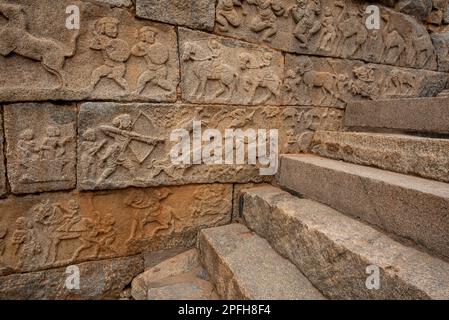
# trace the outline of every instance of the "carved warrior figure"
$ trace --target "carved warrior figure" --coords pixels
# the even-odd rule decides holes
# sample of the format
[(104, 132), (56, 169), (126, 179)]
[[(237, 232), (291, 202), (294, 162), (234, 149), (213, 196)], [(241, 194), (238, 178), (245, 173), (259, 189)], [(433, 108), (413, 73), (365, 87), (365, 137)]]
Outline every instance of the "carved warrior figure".
[(377, 100), (379, 95), (380, 90), (375, 78), (374, 71), (375, 71), (375, 67), (371, 65), (366, 66), (354, 67), (353, 72), (355, 79), (350, 82), (350, 86), (351, 92), (355, 95), (359, 95), (364, 98), (367, 98), (373, 100)]
[(139, 57), (144, 57), (147, 63), (148, 70), (143, 72), (139, 77), (137, 84), (136, 94), (140, 94), (148, 83), (155, 85), (169, 92), (174, 90), (173, 85), (167, 80), (168, 72), (167, 62), (169, 61), (169, 51), (165, 46), (157, 42), (157, 36), (159, 31), (150, 27), (144, 27), (139, 30), (140, 42), (135, 45), (132, 49), (132, 55)]
[(91, 81), (88, 90), (93, 91), (100, 80), (106, 77), (113, 80), (122, 88), (127, 91), (129, 91), (128, 83), (124, 77), (127, 68), (125, 64), (129, 58), (131, 54), (128, 43), (120, 39), (117, 39), (118, 35), (119, 20), (112, 17), (105, 17), (96, 21), (94, 27), (94, 37), (90, 46), (91, 49), (101, 51), (103, 55), (104, 64), (96, 69), (92, 72)]
[[(122, 114), (115, 117), (112, 122), (112, 125), (102, 125), (95, 129), (89, 129), (82, 135), (86, 140), (82, 142), (82, 153), (81, 158), (87, 161), (82, 165), (83, 175), (87, 180), (92, 180), (98, 177), (96, 183), (102, 183), (121, 167), (127, 170), (131, 175), (135, 176), (135, 171), (139, 165), (143, 163), (150, 155), (159, 143), (165, 142), (165, 140), (142, 134), (133, 130), (137, 124), (145, 120), (147, 121), (141, 125), (147, 127), (150, 131), (152, 124), (150, 118), (141, 111), (134, 121), (129, 114)], [(100, 133), (108, 139), (101, 141), (96, 141)], [(104, 170), (99, 175), (97, 165)], [(103, 153), (101, 149), (105, 149)]]
[[(155, 190), (150, 194), (141, 189), (132, 190), (124, 202), (126, 206), (133, 208), (133, 219), (129, 236), (127, 242), (130, 242), (142, 239), (146, 237), (152, 237), (162, 230), (175, 230), (175, 221), (181, 221), (181, 217), (177, 215), (174, 209), (169, 206), (161, 203), (172, 194), (170, 190), (166, 188)], [(151, 230), (147, 236), (145, 233), (145, 229), (146, 225), (151, 225)]]
[(218, 25), (218, 29), (222, 32), (226, 32), (230, 31), (229, 26), (236, 28), (240, 26), (242, 22), (242, 17), (237, 11), (235, 7), (236, 6), (242, 7), (242, 3), (238, 0), (219, 0), (217, 6), (216, 21)]
[(27, 31), (27, 27), (26, 16), (21, 5), (9, 4), (0, 2), (0, 13), (8, 20), (6, 25), (0, 27), (0, 54), (4, 56), (14, 53), (29, 59), (40, 62), (46, 71), (58, 78), (59, 84), (58, 89), (66, 85), (65, 75), (63, 69), (66, 58), (73, 57), (76, 51), (76, 42), (79, 35), (78, 30), (72, 38), (70, 49), (63, 44), (55, 40), (36, 36)]
[(205, 98), (207, 84), (209, 80), (217, 80), (220, 86), (219, 90), (213, 94), (214, 99), (224, 94), (228, 90), (227, 100), (229, 100), (237, 89), (238, 81), (238, 72), (232, 67), (226, 64), (224, 64), (221, 58), (222, 54), (222, 46), (217, 40), (211, 39), (208, 44), (208, 53), (202, 46), (197, 43), (191, 42), (187, 42), (184, 47), (182, 61), (193, 61), (193, 73), (197, 80), (197, 86), (193, 93), (197, 99)]
[(321, 10), (321, 5), (319, 0), (297, 0), (297, 4), (291, 8), (291, 12), (293, 19), (296, 24), (293, 34), (300, 43), (300, 47), (307, 47), (308, 44), (311, 37), (321, 30), (321, 23), (319, 17)]
[[(31, 129), (26, 129), (20, 133), (16, 149), (16, 154), (19, 161), (20, 183), (28, 183), (52, 181), (63, 181), (67, 178), (65, 172), (65, 168), (69, 161), (66, 157), (66, 144), (73, 140), (71, 136), (65, 137), (61, 137), (61, 131), (59, 127), (53, 126), (49, 126), (46, 130), (46, 136), (39, 145), (36, 140), (34, 131)], [(41, 172), (45, 172), (45, 177)]]
[(251, 20), (250, 25), (250, 30), (256, 33), (261, 33), (261, 41), (271, 42), (273, 36), (277, 35), (278, 29), (276, 23), (277, 17), (282, 16), (286, 11), (280, 0), (247, 0), (247, 3), (251, 5), (255, 5), (257, 9), (257, 13), (255, 17)]
[(16, 268), (22, 268), (26, 262), (30, 262), (34, 259), (37, 254), (41, 253), (42, 248), (36, 241), (37, 237), (34, 228), (33, 224), (24, 217), (21, 217), (16, 220), (16, 229), (13, 234), (12, 242), (14, 249), (14, 254), (18, 257), (17, 261)]
[(259, 63), (254, 62), (254, 57), (248, 53), (240, 53), (239, 58), (240, 68), (243, 72), (242, 76), (243, 86), (244, 90), (248, 92), (248, 98), (246, 103), (255, 103), (256, 91), (259, 88), (265, 88), (267, 92), (265, 96), (256, 104), (262, 104), (268, 102), (273, 96), (275, 100), (279, 99), (282, 82), (278, 76), (272, 72), (271, 67), (273, 55), (269, 52), (264, 52), (261, 58), (261, 62)]

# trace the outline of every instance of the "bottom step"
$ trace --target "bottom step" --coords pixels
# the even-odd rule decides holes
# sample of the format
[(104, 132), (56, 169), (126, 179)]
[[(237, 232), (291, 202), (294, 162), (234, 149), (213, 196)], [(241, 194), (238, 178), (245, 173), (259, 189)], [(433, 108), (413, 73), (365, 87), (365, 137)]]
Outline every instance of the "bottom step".
[[(275, 187), (262, 187), (244, 190), (242, 211), (243, 217), (250, 228), (269, 241), (276, 250), (295, 264), (321, 292), (329, 298), (344, 299), (449, 299), (449, 264), (441, 260), (413, 248), (402, 245), (381, 232), (355, 219), (344, 215), (329, 207), (307, 199), (300, 199)], [(376, 269), (379, 273), (379, 285), (371, 275), (376, 276)]]
[(203, 230), (199, 233), (198, 242), (198, 247), (201, 259), (216, 287), (218, 293), (223, 299), (276, 300), (308, 300), (325, 299), (322, 295), (294, 265), (275, 252), (270, 246), (267, 241), (259, 237), (240, 224), (232, 224), (225, 226)]

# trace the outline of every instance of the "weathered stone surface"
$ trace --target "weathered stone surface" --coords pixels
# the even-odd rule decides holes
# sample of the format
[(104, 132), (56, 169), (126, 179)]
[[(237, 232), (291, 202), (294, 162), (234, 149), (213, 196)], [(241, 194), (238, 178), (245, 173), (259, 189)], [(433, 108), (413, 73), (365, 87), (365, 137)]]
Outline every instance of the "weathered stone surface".
[[(409, 98), (425, 96), (436, 96), (445, 88), (447, 81), (447, 73), (395, 67), (373, 64), (368, 64), (361, 61), (291, 55), (287, 53), (285, 62), (286, 74), (283, 87), (283, 103), (287, 105), (306, 105), (321, 106), (344, 107), (348, 101), (368, 99), (373, 100), (405, 97)], [(376, 54), (373, 48), (372, 54)]]
[(181, 80), (182, 96), (185, 101), (199, 103), (253, 104), (280, 104), (283, 75), (284, 63), (282, 54), (273, 50), (228, 38), (214, 36), (206, 33), (179, 28), (179, 38), (181, 65)]
[(449, 182), (449, 140), (445, 139), (435, 139), (402, 135), (343, 132), (320, 132), (315, 133), (311, 148), (312, 153), (325, 157), (363, 165), (373, 166), (400, 173), (417, 175), (426, 178)]
[(279, 181), (281, 186), (312, 199), (328, 205), (344, 213), (361, 219), (381, 228), (386, 231), (412, 240), (443, 256), (449, 257), (449, 235), (447, 231), (449, 227), (449, 184), (363, 166), (307, 155), (286, 155), (281, 158)]
[(388, 8), (381, 8), (381, 30), (367, 30), (365, 23), (370, 14), (366, 12), (367, 3), (355, 1), (303, 1), (287, 0), (283, 1), (273, 0), (243, 0), (238, 2), (230, 0), (218, 0), (216, 12), (216, 33), (239, 38), (252, 42), (267, 44), (277, 49), (289, 52), (355, 59), (376, 63), (419, 68), (436, 69), (435, 55), (429, 35), (423, 26), (413, 18)]
[[(243, 215), (249, 227), (261, 236), (266, 238), (279, 253), (288, 258), (309, 278), (311, 282), (327, 296), (334, 299), (449, 299), (449, 264), (411, 247), (400, 244), (377, 230), (357, 220), (346, 216), (326, 206), (307, 199), (300, 199), (274, 187), (265, 187), (245, 191), (243, 205)], [(369, 290), (366, 285), (368, 266), (377, 266), (380, 272), (380, 288), (376, 290)]]
[(129, 7), (132, 5), (132, 1), (130, 0), (89, 0), (93, 2), (94, 2), (107, 4), (111, 6), (120, 7)]
[(0, 277), (0, 299), (4, 299), (13, 300), (17, 299), (46, 300), (58, 300), (115, 299), (119, 298), (121, 293), (126, 286), (130, 284), (132, 280), (135, 276), (143, 271), (143, 261), (141, 256), (134, 256), (121, 258), (91, 262), (87, 262), (76, 265), (79, 269), (80, 273), (80, 285), (79, 289), (67, 289), (66, 284), (66, 280), (73, 272), (66, 273), (66, 268), (60, 268), (22, 274), (16, 274)]
[(58, 105), (47, 103), (26, 103), (22, 104), (4, 105), (4, 118), (5, 136), (7, 144), (6, 152), (7, 160), (8, 177), (12, 192), (17, 194), (72, 189), (76, 187), (76, 133), (77, 111), (75, 105)]
[(429, 15), (430, 15), (432, 8), (432, 0), (399, 0), (395, 7), (397, 10), (406, 14), (412, 15), (422, 20), (426, 20)]
[(206, 268), (221, 298), (228, 300), (319, 300), (325, 298), (294, 265), (275, 252), (270, 246), (267, 241), (257, 236), (241, 224), (232, 224), (226, 226), (202, 230), (198, 237), (198, 248), (201, 261)]
[(431, 34), (432, 40), (436, 51), (438, 62), (438, 70), (444, 72), (449, 72), (449, 31), (445, 31), (441, 32), (435, 32)]
[(198, 229), (225, 224), (231, 222), (232, 206), (232, 185), (210, 185), (192, 185), (179, 187), (144, 189), (131, 189), (118, 191), (87, 193), (53, 193), (16, 197), (12, 196), (0, 202), (0, 226), (6, 230), (6, 235), (1, 239), (4, 250), (0, 256), (0, 274), (30, 271), (57, 267), (89, 260), (96, 260), (128, 255), (142, 252), (194, 245)]
[(136, 5), (136, 13), (138, 17), (187, 27), (195, 29), (201, 29), (210, 31), (213, 30), (215, 15), (215, 1), (211, 0), (167, 0), (163, 1), (155, 0), (137, 0)]
[[(256, 187), (269, 185), (270, 184), (261, 183), (263, 184), (257, 183), (248, 183), (246, 184), (234, 184), (233, 189), (233, 210), (232, 221), (234, 222), (241, 223), (240, 208), (240, 197), (242, 190), (243, 190)], [(276, 181), (272, 181), (273, 184)]]
[(139, 300), (208, 300), (217, 299), (218, 297), (214, 291), (213, 285), (209, 282), (207, 274), (199, 262), (197, 250), (191, 249), (172, 258), (162, 262), (133, 279), (132, 284), (132, 295), (134, 299)]
[[(2, 19), (3, 25), (0, 31), (2, 40), (0, 54), (0, 101), (80, 100), (89, 99), (160, 101), (176, 101), (176, 90), (179, 79), (179, 68), (177, 50), (177, 39), (174, 27), (135, 19), (130, 11), (85, 1), (62, 0), (57, 2), (50, 0), (29, 0), (14, 4), (1, 0), (0, 5), (0, 13), (8, 19)], [(66, 8), (70, 5), (76, 5), (80, 8), (81, 21), (79, 30), (69, 30), (66, 26), (67, 13)]]
[(435, 98), (409, 99), (397, 99), (377, 101), (355, 101), (348, 103), (345, 115), (345, 125), (349, 127), (367, 129), (371, 130), (378, 129), (392, 129), (401, 131), (416, 132), (443, 133), (449, 133), (449, 124), (447, 120), (449, 116), (449, 111), (448, 107), (449, 101), (449, 97), (439, 97)]
[[(220, 158), (221, 164), (210, 165), (203, 161), (199, 164), (174, 164), (169, 154), (179, 140), (171, 142), (171, 135), (174, 129), (187, 129), (193, 142), (193, 121), (202, 121), (202, 132), (209, 128), (219, 130), (224, 138), (225, 129), (244, 130), (275, 129), (279, 130), (279, 149), (286, 153), (290, 152), (297, 153), (308, 148), (313, 132), (321, 128), (341, 127), (342, 111), (319, 108), (312, 109), (306, 108), (211, 106), (132, 104), (86, 103), (81, 106), (79, 126), (78, 177), (78, 186), (84, 190), (164, 185), (221, 182), (225, 183), (259, 181), (268, 180), (269, 176), (261, 176), (259, 171), (260, 165), (237, 164), (225, 164), (223, 154)], [(195, 143), (189, 152), (199, 150)], [(125, 137), (135, 138), (130, 143)], [(122, 152), (112, 152), (119, 147)]]
[[(4, 144), (3, 123), (3, 119), (0, 115), (0, 197), (4, 195), (7, 191), (6, 186), (6, 179), (5, 160), (3, 151), (4, 149)], [(1, 237), (2, 232), (0, 230), (0, 239), (2, 239), (2, 235)], [(2, 108), (0, 105), (0, 112), (2, 112)], [(1, 250), (1, 245), (0, 247), (0, 252)]]

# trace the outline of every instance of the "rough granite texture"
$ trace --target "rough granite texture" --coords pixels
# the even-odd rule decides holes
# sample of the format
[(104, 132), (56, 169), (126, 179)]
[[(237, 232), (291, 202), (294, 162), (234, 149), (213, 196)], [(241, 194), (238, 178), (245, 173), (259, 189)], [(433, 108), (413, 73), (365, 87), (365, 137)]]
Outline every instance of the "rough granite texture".
[(320, 131), (315, 133), (310, 151), (320, 156), (362, 165), (373, 166), (383, 169), (396, 172), (424, 177), (445, 182), (449, 182), (449, 140), (445, 139), (434, 139), (428, 138), (394, 134), (365, 133), (351, 132), (332, 132)]
[(281, 159), (280, 173), (278, 177), (280, 185), (285, 188), (296, 192), (304, 196), (328, 205), (344, 213), (361, 219), (379, 227), (384, 230), (412, 240), (443, 256), (449, 257), (449, 235), (446, 231), (449, 227), (449, 184), (363, 166), (307, 155), (283, 155)]
[[(333, 299), (449, 299), (449, 264), (417, 250), (394, 241), (384, 234), (361, 222), (340, 213), (326, 206), (307, 199), (300, 199), (272, 186), (246, 190), (244, 194), (242, 212), (249, 228), (266, 239), (277, 251), (295, 264), (323, 294)], [(376, 290), (367, 290), (366, 283), (368, 275), (366, 271), (368, 266), (378, 266), (380, 273), (380, 288)]]
[(321, 294), (293, 264), (283, 258), (272, 249), (266, 240), (259, 237), (240, 224), (233, 224), (222, 227), (204, 230), (200, 232), (198, 240), (198, 249), (200, 253), (200, 258), (216, 287), (218, 293), (222, 299), (255, 300), (319, 300), (324, 298)]

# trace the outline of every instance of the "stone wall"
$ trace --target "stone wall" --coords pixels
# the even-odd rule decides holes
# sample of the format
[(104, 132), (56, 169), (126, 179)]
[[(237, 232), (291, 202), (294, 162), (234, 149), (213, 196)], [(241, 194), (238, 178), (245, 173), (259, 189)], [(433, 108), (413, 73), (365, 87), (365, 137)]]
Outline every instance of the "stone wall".
[[(230, 223), (237, 214), (235, 193), (245, 184), (270, 183), (272, 177), (259, 175), (260, 165), (174, 164), (169, 157), (175, 143), (169, 138), (174, 129), (185, 129), (192, 134), (193, 121), (201, 121), (204, 129), (243, 129), (278, 129), (280, 154), (307, 152), (314, 132), (318, 130), (341, 131), (346, 101), (355, 100), (436, 96), (447, 86), (445, 36), (445, 19), (430, 18), (447, 12), (448, 1), (435, 1), (428, 12), (429, 18), (389, 2), (391, 8), (381, 7), (381, 30), (366, 30), (366, 3), (362, 1), (312, 0), (302, 2), (294, 0), (169, 0), (165, 1), (145, 0), (0, 0), (0, 152), (0, 283), (0, 298), (102, 298), (117, 297), (130, 278), (143, 270), (141, 253), (192, 246), (199, 229)], [(107, 276), (110, 282), (96, 291), (83, 291), (76, 295), (64, 291), (62, 275), (65, 266), (81, 264), (83, 270), (89, 270), (91, 285)], [(79, 30), (68, 29), (66, 7), (78, 5), (81, 17)], [(52, 290), (37, 288), (35, 282), (43, 277)], [(109, 263), (113, 266), (109, 271), (102, 268)]]

